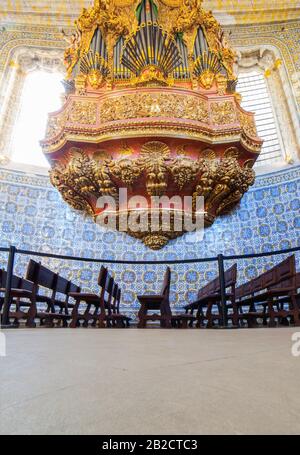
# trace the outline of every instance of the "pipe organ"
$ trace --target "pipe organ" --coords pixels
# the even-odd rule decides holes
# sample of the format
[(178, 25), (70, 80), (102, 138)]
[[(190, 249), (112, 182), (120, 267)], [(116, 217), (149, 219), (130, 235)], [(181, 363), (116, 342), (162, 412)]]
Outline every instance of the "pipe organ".
[[(108, 207), (99, 207), (97, 202), (102, 195), (113, 197), (115, 202), (116, 228), (120, 230), (121, 217), (140, 219), (143, 215), (149, 222), (148, 230), (134, 231), (128, 224), (127, 233), (141, 240), (149, 247), (155, 249), (161, 248), (170, 240), (184, 234), (186, 228), (174, 229), (175, 218), (186, 216), (185, 209), (167, 208), (171, 217), (170, 230), (165, 230), (162, 221), (155, 228), (151, 222), (151, 197), (156, 196), (204, 198), (204, 226), (210, 226), (218, 216), (228, 211), (237, 204), (254, 180), (253, 166), (261, 150), (262, 142), (257, 133), (253, 114), (242, 109), (236, 87), (237, 79), (234, 73), (235, 54), (219, 24), (211, 12), (203, 9), (201, 0), (95, 0), (93, 7), (83, 10), (75, 25), (75, 32), (69, 37), (64, 59), (66, 70), (64, 85), (66, 90), (65, 103), (60, 111), (49, 115), (46, 137), (41, 143), (51, 166), (50, 178), (53, 184), (73, 208), (86, 212), (97, 220), (109, 213)], [(126, 188), (129, 197), (142, 196), (145, 202), (141, 206), (120, 208), (119, 188)], [(160, 222), (166, 210), (161, 204), (158, 210)], [(195, 215), (195, 203), (188, 214), (192, 219)]]

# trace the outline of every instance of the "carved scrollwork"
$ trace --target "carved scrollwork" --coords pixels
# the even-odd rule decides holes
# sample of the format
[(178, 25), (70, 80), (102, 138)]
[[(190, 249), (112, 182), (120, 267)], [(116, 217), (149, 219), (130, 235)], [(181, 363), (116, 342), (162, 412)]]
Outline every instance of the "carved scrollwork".
[(46, 138), (50, 138), (54, 137), (59, 134), (62, 130), (65, 124), (67, 117), (67, 112), (63, 112), (63, 113), (54, 116), (50, 116), (47, 125), (46, 134)]
[(124, 95), (105, 100), (100, 107), (100, 117), (102, 122), (109, 122), (117, 120), (123, 120), (133, 118), (162, 117), (179, 118), (183, 118), (192, 120), (196, 120), (203, 123), (208, 123), (209, 116), (207, 106), (204, 101), (192, 96), (186, 96), (171, 94), (136, 94), (134, 95)]
[(199, 171), (199, 163), (187, 157), (182, 158), (177, 158), (172, 161), (169, 168), (173, 178), (177, 185), (180, 190), (187, 184), (195, 180), (196, 176)]
[(236, 158), (236, 160), (239, 156), (239, 150), (235, 147), (231, 147), (227, 149), (226, 149), (224, 153), (224, 158)]
[(214, 124), (218, 125), (222, 125), (231, 124), (235, 122), (236, 122), (236, 110), (235, 106), (232, 102), (228, 101), (223, 101), (221, 102), (215, 102), (211, 104), (211, 110), (212, 120)]
[(165, 143), (157, 141), (152, 141), (147, 143), (142, 147), (140, 155), (140, 163), (142, 167), (146, 173), (146, 183), (147, 191), (150, 196), (159, 196), (163, 195), (167, 187), (167, 170), (166, 159), (169, 157), (170, 153), (169, 147)]
[(71, 105), (68, 114), (68, 121), (73, 123), (86, 124), (96, 124), (97, 118), (97, 103), (88, 101), (74, 101)]
[[(65, 201), (75, 209), (87, 212), (91, 215), (95, 215), (95, 204), (98, 198), (103, 195), (113, 196), (118, 205), (118, 194), (117, 189), (121, 182), (127, 188), (134, 184), (143, 185), (143, 179), (145, 179), (148, 196), (162, 196), (166, 194), (170, 178), (181, 190), (188, 184), (194, 186), (193, 199), (193, 209), (195, 210), (196, 196), (204, 196), (206, 224), (211, 224), (216, 216), (226, 212), (236, 204), (254, 181), (254, 171), (250, 168), (240, 166), (234, 154), (229, 153), (222, 160), (201, 158), (197, 160), (184, 156), (171, 159), (170, 149), (164, 142), (156, 141), (151, 141), (144, 144), (136, 158), (121, 158), (115, 161), (102, 149), (100, 159), (91, 158), (78, 148), (72, 148), (65, 158), (66, 163), (56, 164), (50, 172), (51, 182), (61, 193)], [(158, 230), (133, 232), (128, 227), (128, 234), (140, 239), (149, 247), (155, 249), (161, 248), (171, 239), (183, 234), (185, 232), (174, 230), (175, 214), (171, 214), (171, 224), (169, 230), (164, 230), (162, 225), (163, 219), (160, 212), (160, 226)], [(146, 215), (150, 220), (149, 225), (151, 229), (150, 212), (146, 211)], [(118, 185), (115, 179), (119, 180)], [(142, 215), (139, 211), (138, 216)]]
[(136, 180), (140, 175), (143, 169), (139, 166), (136, 160), (127, 159), (127, 158), (117, 160), (108, 162), (108, 166), (109, 170), (112, 175), (123, 182), (127, 185), (131, 186)]
[(93, 216), (93, 209), (89, 202), (91, 194), (95, 189), (95, 187), (82, 173), (81, 165), (78, 163), (82, 160), (78, 157), (73, 159), (80, 161), (76, 164), (71, 162), (70, 165), (60, 165), (54, 166), (50, 172), (50, 180), (53, 186), (57, 188), (66, 202), (74, 209), (84, 211)]
[(244, 194), (254, 182), (255, 175), (253, 170), (248, 168), (241, 168), (236, 158), (230, 157), (231, 158), (226, 158), (219, 162), (213, 161), (204, 161), (204, 167), (194, 194), (194, 198), (197, 196), (203, 196), (205, 201), (205, 209), (213, 220), (216, 216), (224, 213), (228, 211), (241, 199)]
[(210, 149), (206, 149), (201, 152), (201, 156), (202, 158), (212, 160), (216, 159), (216, 155), (215, 151), (214, 151)]
[(255, 123), (254, 117), (252, 116), (250, 116), (246, 113), (241, 112), (243, 111), (239, 111), (239, 119), (242, 127), (247, 136), (253, 137), (257, 137), (257, 129)]

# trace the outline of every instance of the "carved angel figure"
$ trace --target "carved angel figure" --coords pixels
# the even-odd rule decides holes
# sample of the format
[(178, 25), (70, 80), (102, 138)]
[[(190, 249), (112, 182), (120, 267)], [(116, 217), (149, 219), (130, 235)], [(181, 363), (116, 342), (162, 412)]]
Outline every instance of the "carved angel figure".
[(81, 33), (78, 29), (73, 33), (69, 36), (67, 35), (63, 29), (61, 31), (63, 38), (68, 44), (68, 46), (65, 51), (64, 56), (64, 65), (66, 66), (67, 72), (67, 77), (68, 79), (71, 75), (72, 70), (77, 61), (79, 57), (79, 51), (81, 44), (81, 37), (82, 37)]

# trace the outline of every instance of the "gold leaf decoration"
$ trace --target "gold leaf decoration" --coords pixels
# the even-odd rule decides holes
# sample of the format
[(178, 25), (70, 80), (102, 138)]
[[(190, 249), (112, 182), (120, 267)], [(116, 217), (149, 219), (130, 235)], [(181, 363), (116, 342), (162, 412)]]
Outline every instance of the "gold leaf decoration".
[(224, 153), (224, 157), (227, 158), (236, 158), (236, 160), (239, 156), (239, 150), (235, 147), (231, 147), (227, 149), (226, 149)]

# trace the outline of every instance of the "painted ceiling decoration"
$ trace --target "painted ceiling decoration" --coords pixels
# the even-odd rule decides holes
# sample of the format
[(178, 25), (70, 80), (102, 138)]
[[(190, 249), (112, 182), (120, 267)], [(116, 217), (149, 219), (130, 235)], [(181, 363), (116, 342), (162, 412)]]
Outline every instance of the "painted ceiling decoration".
[[(141, 240), (152, 249), (162, 248), (168, 241), (182, 235), (189, 230), (186, 223), (187, 217), (192, 224), (197, 220), (199, 196), (204, 202), (201, 214), (206, 226), (210, 226), (216, 218), (236, 206), (254, 180), (253, 166), (261, 150), (262, 142), (257, 135), (254, 114), (244, 111), (240, 105), (240, 97), (236, 92), (237, 79), (234, 73), (235, 52), (231, 48), (219, 24), (210, 11), (203, 10), (202, 0), (118, 0), (114, 1), (95, 0), (93, 7), (84, 8), (75, 23), (75, 30), (71, 36), (65, 36), (68, 43), (64, 58), (66, 69), (65, 87), (67, 100), (61, 110), (49, 116), (46, 138), (41, 142), (45, 154), (51, 165), (50, 177), (52, 183), (60, 192), (65, 201), (74, 208), (85, 212), (104, 225), (113, 213), (116, 219), (115, 228)], [(176, 203), (167, 206), (161, 201), (155, 209), (156, 217), (153, 222), (153, 199), (155, 197), (177, 197)], [(127, 199), (140, 197), (138, 205), (123, 205), (119, 190), (126, 190)], [(114, 204), (99, 204), (100, 197), (110, 197)], [(190, 206), (178, 205), (178, 196), (181, 202), (189, 196)], [(169, 226), (165, 225), (165, 214), (170, 215)]]
[[(212, 10), (214, 14), (223, 25), (228, 24), (233, 24), (258, 23), (291, 20), (299, 18), (299, 12), (300, 4), (299, 0), (287, 0), (283, 1), (269, 0), (205, 0), (202, 5), (208, 10)], [(0, 21), (12, 22), (16, 21), (22, 23), (53, 25), (61, 24), (59, 25), (71, 26), (83, 7), (87, 7), (92, 5), (92, 1), (80, 0), (52, 0), (51, 2), (47, 0), (1, 0), (0, 5)], [(124, 5), (129, 5), (131, 1), (121, 0), (115, 4)], [(171, 2), (165, 1), (170, 5), (175, 5), (179, 3), (178, 1)]]

